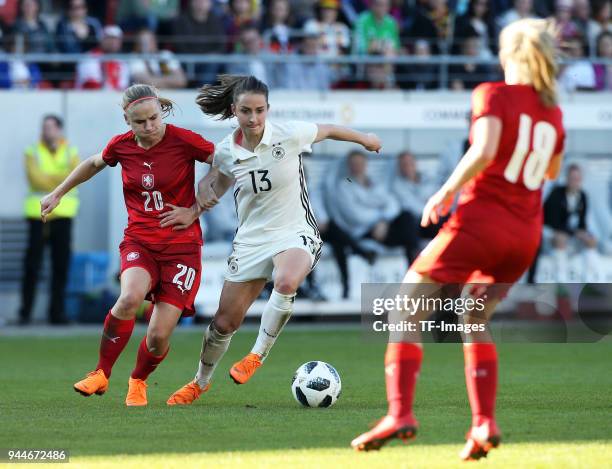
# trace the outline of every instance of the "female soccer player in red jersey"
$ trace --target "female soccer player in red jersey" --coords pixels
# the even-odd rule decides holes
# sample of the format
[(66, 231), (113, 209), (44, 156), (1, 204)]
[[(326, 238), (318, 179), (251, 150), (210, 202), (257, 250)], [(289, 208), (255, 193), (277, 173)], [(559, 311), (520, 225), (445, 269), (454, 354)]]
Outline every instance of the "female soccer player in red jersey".
[(379, 151), (382, 145), (376, 135), (358, 132), (345, 127), (296, 121), (281, 123), (268, 120), (268, 87), (254, 77), (221, 76), (219, 85), (203, 87), (196, 101), (205, 114), (226, 119), (236, 116), (239, 126), (217, 145), (211, 172), (200, 182), (198, 198), (202, 208), (211, 208), (220, 196), (232, 186), (239, 223), (227, 269), (218, 309), (204, 336), (198, 371), (194, 380), (182, 387), (168, 399), (168, 405), (189, 405), (208, 389), (215, 368), (228, 348), (232, 336), (240, 326), (248, 310), (274, 272), (274, 289), (263, 311), (259, 333), (252, 352), (231, 367), (230, 376), (238, 384), (245, 384), (262, 364), (292, 313), (296, 290), (318, 261), (322, 244), (306, 188), (301, 154), (310, 150), (312, 144), (327, 139), (353, 142), (370, 151)]
[(170, 336), (182, 314), (193, 315), (193, 304), (200, 282), (202, 235), (197, 217), (187, 226), (172, 226), (178, 213), (176, 207), (181, 206), (199, 210), (195, 198), (195, 161), (207, 162), (214, 152), (214, 145), (193, 132), (163, 122), (162, 118), (172, 110), (172, 102), (161, 97), (153, 86), (139, 84), (128, 87), (123, 96), (124, 119), (132, 130), (111, 139), (104, 150), (82, 162), (56, 189), (40, 201), (43, 221), (58, 204), (63, 195), (76, 186), (88, 180), (107, 166), (121, 164), (124, 196), (128, 214), (128, 224), (120, 247), (121, 261), (121, 292), (117, 301), (106, 316), (99, 352), (99, 360), (95, 370), (74, 385), (74, 390), (85, 396), (106, 392), (113, 365), (128, 342), (134, 326), (136, 312), (147, 295), (151, 296), (155, 305), (147, 332), (138, 349), (136, 365), (130, 376), (126, 402), (127, 406), (143, 406), (147, 404), (145, 380), (168, 353)]
[[(404, 280), (404, 287), (411, 297), (432, 296), (444, 284), (489, 283), (511, 284), (517, 281), (530, 265), (537, 251), (542, 227), (541, 187), (545, 178), (553, 179), (557, 176), (561, 162), (564, 140), (561, 110), (557, 107), (555, 41), (544, 20), (519, 20), (503, 30), (500, 37), (500, 61), (504, 71), (505, 83), (483, 83), (475, 89), (472, 96), (471, 146), (441, 189), (431, 197), (424, 209), (421, 222), (422, 226), (437, 222), (440, 216), (447, 213), (457, 192), (462, 189), (456, 212), (411, 266)], [(388, 414), (371, 430), (354, 439), (350, 445), (359, 451), (378, 449), (387, 441), (394, 438), (407, 440), (415, 436), (417, 427), (412, 408), (414, 392), (423, 354), (419, 332), (391, 333), (385, 357)], [(466, 445), (461, 454), (462, 460), (478, 459), (500, 443), (501, 436), (494, 417), (497, 379), (497, 352), (487, 330), (464, 335), (465, 377), (473, 418)], [(503, 294), (486, 295), (484, 312), (465, 316), (465, 325), (485, 325)], [(416, 325), (428, 315), (426, 311), (418, 311), (410, 318), (402, 311), (394, 313)]]

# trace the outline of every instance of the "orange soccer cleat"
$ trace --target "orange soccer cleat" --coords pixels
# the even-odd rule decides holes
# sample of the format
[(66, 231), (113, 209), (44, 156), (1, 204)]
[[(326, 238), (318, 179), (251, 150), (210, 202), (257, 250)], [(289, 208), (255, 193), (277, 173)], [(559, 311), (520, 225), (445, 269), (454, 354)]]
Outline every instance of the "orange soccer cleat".
[(167, 405), (171, 406), (178, 405), (190, 405), (196, 400), (204, 393), (208, 391), (210, 387), (210, 383), (203, 388), (201, 388), (194, 380), (181, 388), (175, 392), (169, 397), (167, 401)]
[(466, 436), (467, 442), (460, 454), (460, 458), (465, 461), (476, 460), (486, 456), (491, 449), (498, 447), (501, 441), (501, 433), (494, 420), (489, 420), (478, 426), (472, 426), (472, 427)]
[(132, 378), (130, 376), (128, 384), (128, 391), (125, 402), (127, 406), (146, 406), (148, 402), (147, 401), (147, 394), (146, 396), (147, 385), (144, 380)]
[(98, 369), (87, 374), (84, 379), (74, 384), (73, 387), (75, 391), (86, 397), (90, 396), (93, 394), (102, 395), (108, 390), (108, 380), (103, 370), (102, 369)]
[(254, 375), (256, 371), (263, 363), (260, 355), (253, 353), (249, 353), (248, 355), (238, 362), (233, 365), (229, 372), (230, 376), (236, 384), (244, 384)]
[(389, 441), (396, 438), (400, 439), (405, 442), (415, 438), (417, 432), (418, 424), (415, 418), (411, 415), (405, 417), (399, 418), (388, 415), (380, 420), (373, 429), (355, 438), (350, 445), (357, 451), (363, 451), (378, 450)]

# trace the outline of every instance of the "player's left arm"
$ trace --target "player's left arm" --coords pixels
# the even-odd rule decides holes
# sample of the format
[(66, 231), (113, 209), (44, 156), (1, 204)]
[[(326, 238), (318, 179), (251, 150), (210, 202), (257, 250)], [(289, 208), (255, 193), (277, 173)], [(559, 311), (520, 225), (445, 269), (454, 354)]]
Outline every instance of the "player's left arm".
[(453, 199), (462, 186), (483, 171), (493, 160), (496, 156), (502, 131), (502, 122), (500, 118), (488, 114), (476, 120), (473, 125), (473, 142), (455, 169), (441, 188), (428, 201), (423, 211), (421, 225), (425, 227), (431, 223), (436, 224), (439, 220), (439, 216), (447, 214), (452, 204)]
[[(198, 201), (198, 197), (202, 197), (202, 187), (205, 186), (211, 182), (217, 172), (217, 169), (213, 167), (208, 172), (206, 176), (199, 181), (198, 186), (198, 193), (196, 197), (196, 201), (191, 207), (182, 207), (167, 203), (164, 205), (171, 209), (158, 215), (160, 222), (160, 227), (164, 228), (169, 226), (173, 226), (172, 230), (175, 231), (184, 230), (194, 223), (201, 215), (207, 207), (202, 207)], [(219, 201), (215, 200), (213, 205)]]
[(168, 203), (164, 204), (172, 209), (159, 215), (161, 227), (173, 226), (173, 231), (183, 230), (187, 228), (197, 220), (203, 212), (210, 209), (218, 203), (220, 197), (234, 184), (234, 180), (223, 173), (217, 167), (212, 166), (206, 176), (198, 182), (198, 193), (196, 197), (196, 203), (189, 207), (181, 207)]
[(351, 129), (347, 127), (329, 124), (317, 124), (317, 133), (313, 143), (316, 143), (328, 139), (351, 142), (361, 145), (368, 151), (380, 152), (382, 145), (378, 136), (373, 133), (364, 133)]

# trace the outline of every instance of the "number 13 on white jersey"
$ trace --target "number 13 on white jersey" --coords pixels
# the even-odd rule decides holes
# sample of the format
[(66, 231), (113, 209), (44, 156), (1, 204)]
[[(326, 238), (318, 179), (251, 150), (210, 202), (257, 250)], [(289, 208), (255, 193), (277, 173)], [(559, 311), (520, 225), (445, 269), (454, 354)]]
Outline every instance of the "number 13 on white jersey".
[(520, 119), (519, 132), (517, 142), (511, 158), (504, 172), (504, 176), (508, 182), (515, 183), (518, 181), (523, 163), (525, 162), (523, 173), (523, 183), (530, 190), (536, 190), (540, 188), (547, 170), (555, 148), (557, 139), (557, 133), (554, 127), (550, 123), (543, 121), (537, 122), (533, 128), (533, 142), (531, 142), (532, 124), (532, 118), (525, 114), (521, 114)]

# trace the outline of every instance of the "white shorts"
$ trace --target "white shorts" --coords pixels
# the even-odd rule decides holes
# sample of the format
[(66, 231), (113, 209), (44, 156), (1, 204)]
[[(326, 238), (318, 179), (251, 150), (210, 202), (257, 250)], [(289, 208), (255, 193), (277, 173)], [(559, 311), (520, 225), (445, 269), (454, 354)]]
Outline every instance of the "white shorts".
[(321, 255), (322, 241), (314, 235), (303, 232), (290, 236), (283, 240), (272, 243), (254, 246), (235, 244), (234, 249), (227, 261), (227, 268), (225, 276), (226, 280), (234, 282), (244, 282), (257, 279), (262, 279), (271, 280), (274, 268), (273, 259), (275, 255), (292, 248), (299, 248), (304, 250), (311, 258), (311, 271), (315, 267)]

